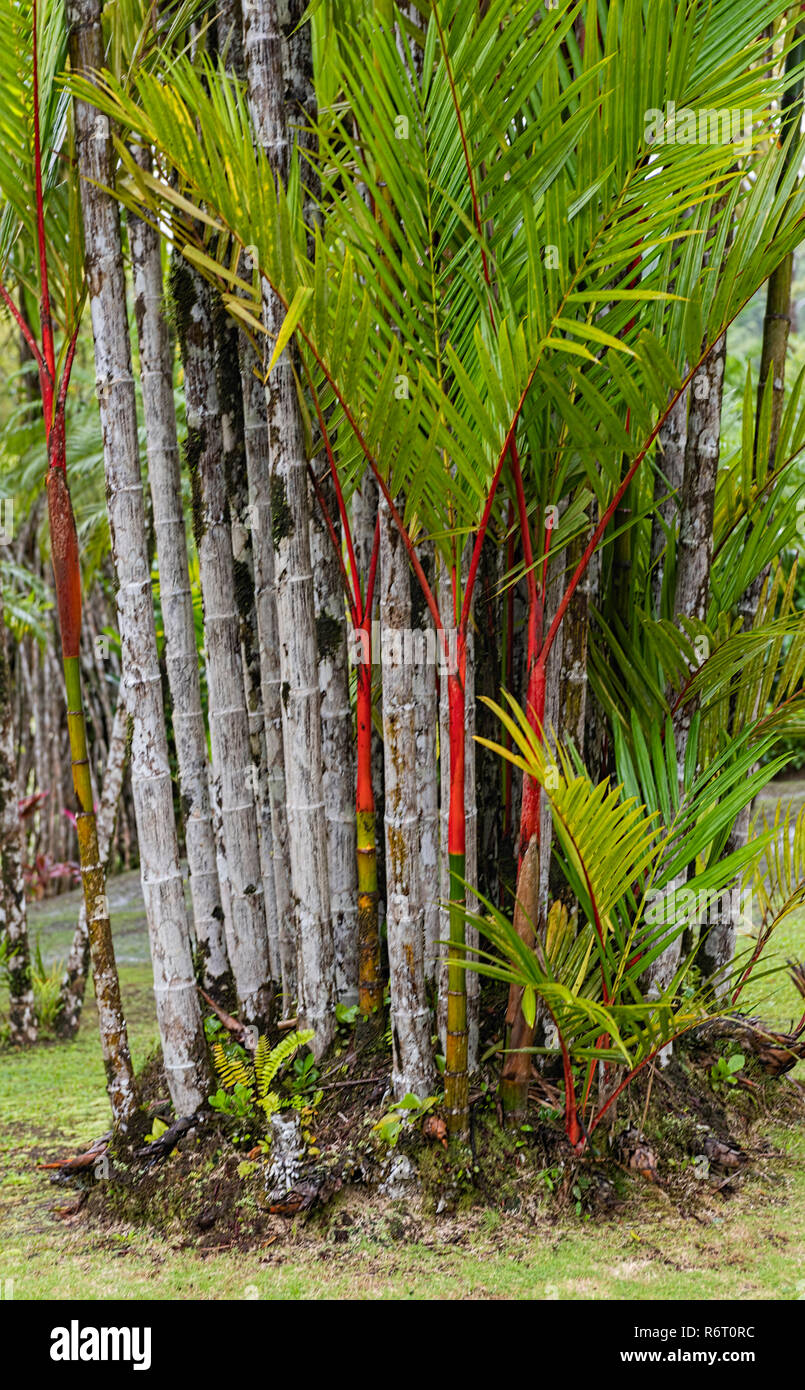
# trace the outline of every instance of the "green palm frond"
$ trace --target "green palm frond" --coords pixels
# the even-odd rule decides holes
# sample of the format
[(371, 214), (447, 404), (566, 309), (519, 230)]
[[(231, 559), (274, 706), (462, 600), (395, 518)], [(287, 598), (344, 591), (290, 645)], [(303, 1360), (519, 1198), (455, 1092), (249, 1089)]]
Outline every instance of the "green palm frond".
[[(510, 696), (508, 712), (486, 700), (512, 739), (511, 750), (485, 739), (477, 739), (538, 781), (550, 807), (558, 844), (557, 858), (584, 917), (593, 929), (602, 976), (611, 994), (616, 980), (636, 988), (637, 979), (687, 924), (672, 911), (658, 926), (645, 912), (649, 895), (669, 888), (684, 870), (691, 870), (686, 887), (695, 894), (727, 891), (742, 871), (760, 861), (768, 836), (757, 836), (744, 848), (722, 858), (726, 839), (738, 813), (768, 779), (769, 768), (755, 768), (760, 749), (765, 752), (772, 740), (752, 740), (748, 729), (701, 771), (696, 771), (695, 754), (690, 757), (683, 794), (679, 796), (673, 740), (664, 748), (658, 735), (649, 748), (638, 728), (637, 753), (633, 759), (624, 741), (618, 745), (618, 769), (624, 783), (614, 788), (608, 780), (595, 787), (585, 772), (558, 746), (555, 752), (543, 742)], [(784, 758), (771, 765), (778, 771)]]
[(37, 215), (34, 90), (34, 37), (36, 45), (43, 216), (53, 316), (68, 338), (80, 314), (83, 294), (83, 250), (78, 181), (73, 172), (72, 141), (69, 94), (59, 86), (67, 55), (67, 31), (63, 4), (53, 0), (0, 0), (0, 20), (5, 38), (0, 57), (0, 84), (3, 90), (3, 105), (0, 114), (0, 277), (10, 294), (16, 286), (24, 318), (36, 329), (42, 286), (37, 247)]
[(721, 745), (727, 726), (736, 734), (753, 727), (752, 737), (779, 735), (802, 722), (805, 667), (805, 631), (794, 601), (796, 567), (786, 577), (779, 562), (765, 587), (752, 627), (746, 632), (740, 620), (721, 614), (717, 631), (692, 618), (652, 620), (642, 613), (629, 632), (616, 614), (611, 625), (596, 613), (597, 633), (591, 643), (590, 682), (612, 721), (620, 747), (626, 739), (636, 757), (635, 739), (658, 739), (658, 729), (687, 706), (699, 711), (701, 727), (697, 729), (699, 761), (711, 759)]
[(43, 647), (51, 636), (52, 628), (47, 616), (52, 607), (52, 601), (40, 576), (4, 557), (0, 551), (0, 582), (5, 620), (10, 630), (18, 639), (30, 633)]
[[(805, 862), (805, 812), (798, 819), (796, 849), (788, 848), (790, 828), (784, 817), (777, 828), (763, 825), (744, 849), (725, 857), (724, 844), (737, 815), (768, 776), (768, 769), (752, 771), (763, 739), (753, 739), (749, 728), (703, 768), (697, 769), (698, 715), (692, 723), (692, 744), (680, 789), (671, 721), (647, 740), (636, 717), (633, 723), (633, 742), (620, 738), (616, 758), (622, 785), (592, 784), (579, 760), (544, 742), (511, 698), (506, 712), (488, 701), (510, 737), (511, 749), (479, 739), (538, 782), (550, 806), (558, 846), (557, 858), (579, 907), (579, 929), (575, 931), (559, 902), (550, 909), (544, 941), (534, 950), (503, 911), (483, 898), (478, 912), (465, 914), (488, 943), (466, 967), (524, 990), (523, 1013), (533, 1019), (539, 998), (555, 1022), (566, 1063), (603, 1061), (624, 1066), (630, 1075), (666, 1044), (720, 1009), (711, 983), (695, 986), (690, 975), (695, 951), (682, 958), (671, 981), (646, 995), (640, 983), (647, 970), (687, 928), (690, 903), (721, 898), (747, 871), (751, 878), (782, 855), (781, 882), (796, 880)], [(745, 977), (757, 956), (736, 963), (736, 979)], [(681, 878), (685, 879), (685, 893), (676, 891)]]
[[(408, 512), (452, 553), (456, 534), (474, 526), (508, 441), (520, 440), (532, 489), (541, 494), (584, 478), (602, 504), (620, 480), (623, 458), (638, 459), (651, 443), (673, 392), (798, 237), (805, 198), (786, 148), (778, 148), (779, 67), (742, 0), (727, 0), (715, 18), (709, 6), (662, 3), (645, 24), (642, 4), (629, 0), (599, 46), (594, 23), (582, 59), (569, 39), (577, 6), (562, 0), (554, 11), (532, 1), (514, 7), (437, 4), (429, 14), (421, 83), (375, 15), (361, 17), (333, 57), (329, 73), (340, 100), (317, 121), (322, 224), (309, 259), (301, 155), (295, 158), (287, 188), (279, 189), (255, 142), (244, 93), (219, 67), (178, 57), (163, 77), (138, 72), (130, 88), (109, 76), (98, 93), (77, 82), (122, 128), (157, 149), (159, 168), (147, 176), (119, 143), (127, 178), (120, 197), (154, 217), (169, 217), (177, 241), (196, 265), (221, 286), (230, 309), (259, 333), (259, 286), (238, 281), (238, 249), (248, 245), (261, 273), (285, 304), (348, 488), (370, 459), (394, 493), (406, 491)], [(756, 117), (748, 149), (739, 153), (727, 142), (650, 144), (645, 110), (705, 101), (709, 107), (751, 109)], [(366, 190), (390, 201), (396, 215), (380, 225), (365, 201)], [(490, 321), (488, 277), (494, 289), (495, 322)], [(729, 248), (725, 231), (734, 219), (738, 229)]]
[(751, 837), (761, 830), (769, 837), (763, 860), (757, 865), (752, 883), (753, 892), (759, 905), (763, 927), (771, 916), (778, 922), (802, 905), (805, 900), (805, 805), (796, 814), (793, 802), (781, 802), (777, 804), (772, 821), (763, 810), (754, 820), (750, 828)]
[[(699, 990), (684, 987), (691, 961), (684, 962), (668, 987), (655, 999), (647, 1000), (628, 987), (632, 982), (620, 982), (605, 1003), (602, 997), (600, 971), (590, 971), (581, 980), (572, 960), (558, 965), (524, 944), (510, 920), (488, 900), (481, 898), (479, 912), (466, 912), (466, 920), (474, 925), (493, 949), (479, 949), (477, 960), (466, 962), (466, 968), (524, 990), (524, 1012), (533, 1014), (536, 998), (544, 1002), (574, 1062), (606, 1061), (633, 1069), (676, 1036), (704, 1020), (712, 1011), (712, 996), (706, 987)], [(535, 1052), (554, 1051), (549, 1047), (534, 1047)]]

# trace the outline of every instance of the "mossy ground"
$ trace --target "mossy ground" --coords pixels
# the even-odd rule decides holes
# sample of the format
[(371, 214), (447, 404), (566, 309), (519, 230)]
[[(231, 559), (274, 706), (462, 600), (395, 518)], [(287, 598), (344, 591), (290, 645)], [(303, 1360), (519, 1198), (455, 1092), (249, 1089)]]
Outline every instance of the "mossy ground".
[[(753, 1120), (753, 1163), (739, 1180), (717, 1188), (666, 1170), (659, 1185), (622, 1174), (604, 1210), (555, 1198), (563, 1175), (536, 1162), (540, 1133), (511, 1138), (496, 1128), (493, 1103), (482, 1109), (475, 1136), (485, 1188), (479, 1195), (467, 1174), (455, 1181), (439, 1144), (425, 1151), (422, 1196), (394, 1199), (346, 1186), (309, 1219), (267, 1215), (254, 1182), (238, 1186), (232, 1150), (209, 1139), (193, 1159), (174, 1153), (152, 1191), (147, 1222), (125, 1201), (81, 1204), (75, 1187), (52, 1185), (38, 1165), (69, 1154), (108, 1128), (108, 1117), (94, 1003), (90, 998), (79, 1037), (73, 1044), (45, 1042), (29, 1053), (0, 1053), (0, 1280), (13, 1279), (17, 1299), (436, 1298), (641, 1299), (798, 1299), (805, 1288), (805, 1142), (799, 1106), (773, 1106), (767, 1115), (745, 1097), (735, 1109), (738, 1138), (747, 1145)], [(115, 921), (123, 994), (135, 1063), (141, 1068), (157, 1042), (148, 964), (143, 960), (143, 925), (129, 886), (123, 881)], [(799, 1013), (797, 994), (784, 975), (759, 984), (749, 1005), (783, 1026)], [(42, 940), (46, 959), (69, 938), (70, 904), (63, 900), (42, 910)], [(805, 919), (790, 920), (775, 947), (780, 957), (805, 955)], [(169, 1180), (170, 1166), (185, 1164), (182, 1183)], [(440, 1192), (451, 1199), (437, 1215)]]

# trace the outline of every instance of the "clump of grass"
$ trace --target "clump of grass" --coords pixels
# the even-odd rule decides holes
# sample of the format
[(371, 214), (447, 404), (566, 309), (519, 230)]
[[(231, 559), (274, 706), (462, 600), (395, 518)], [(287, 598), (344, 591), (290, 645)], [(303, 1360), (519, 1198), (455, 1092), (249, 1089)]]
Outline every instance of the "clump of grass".
[(61, 994), (61, 980), (64, 968), (63, 961), (57, 959), (49, 968), (45, 965), (41, 950), (40, 939), (38, 935), (32, 952), (31, 975), (36, 1012), (40, 1029), (46, 1032), (52, 1032), (62, 1005)]

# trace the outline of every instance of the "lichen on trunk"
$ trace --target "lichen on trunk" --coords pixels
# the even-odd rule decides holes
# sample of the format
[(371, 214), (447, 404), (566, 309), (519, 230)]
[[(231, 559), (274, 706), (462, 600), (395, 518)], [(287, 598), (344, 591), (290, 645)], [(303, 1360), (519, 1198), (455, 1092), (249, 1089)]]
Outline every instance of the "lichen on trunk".
[[(148, 223), (130, 213), (129, 231), (150, 492), (160, 578), (160, 599), (165, 638), (165, 660), (172, 707), (172, 724), (176, 751), (196, 943), (196, 956), (203, 987), (222, 1004), (232, 1006), (232, 981), (225, 940), (209, 792), (206, 733), (202, 709), (194, 617), (181, 489), (181, 475), (173, 389), (173, 353), (164, 306), (161, 248), (157, 231)], [(143, 167), (150, 167), (150, 154), (141, 148), (134, 152)]]
[(380, 595), (381, 633), (396, 634), (399, 640), (388, 645), (382, 666), (385, 761), (385, 831), (387, 878), (387, 918), (393, 1057), (392, 1086), (397, 1100), (409, 1092), (424, 1098), (432, 1086), (433, 1066), (430, 1042), (430, 1020), (425, 987), (424, 950), (424, 916), (416, 774), (417, 748), (412, 666), (402, 640), (411, 629), (411, 605), (408, 563), (402, 539), (384, 501), (380, 516)]
[(14, 1045), (29, 1045), (37, 1042), (37, 1023), (31, 974), (23, 866), (22, 831), (18, 808), (18, 794), (13, 709), (9, 676), (8, 649), (2, 591), (0, 587), (0, 926), (0, 942), (5, 948), (4, 971), (7, 977), (9, 993), (9, 1040)]
[[(117, 601), (126, 706), (132, 718), (131, 774), (163, 1060), (173, 1101), (178, 1114), (188, 1114), (205, 1102), (208, 1089), (206, 1049), (193, 970), (190, 938), (179, 859), (155, 627), (126, 302), (126, 290), (117, 204), (107, 190), (115, 183), (110, 122), (83, 100), (74, 102), (76, 153), (80, 175), (87, 286), (92, 320), (96, 376), (104, 444), (104, 460), (112, 551), (118, 583)], [(89, 75), (104, 65), (100, 0), (67, 0), (72, 70)], [(103, 875), (89, 785), (80, 793), (79, 837), (88, 852), (88, 872), (97, 896), (103, 893)], [(96, 982), (114, 967), (110, 935), (105, 960), (93, 954)], [(73, 756), (86, 757), (84, 740), (77, 737)], [(90, 933), (97, 908), (92, 904)]]

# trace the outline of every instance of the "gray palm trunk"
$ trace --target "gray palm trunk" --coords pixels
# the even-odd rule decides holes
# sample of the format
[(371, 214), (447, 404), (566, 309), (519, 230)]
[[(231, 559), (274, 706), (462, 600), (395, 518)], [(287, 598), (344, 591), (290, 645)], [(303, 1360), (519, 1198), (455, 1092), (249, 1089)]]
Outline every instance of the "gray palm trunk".
[(187, 427), (185, 454), (191, 478), (194, 534), (198, 556), (203, 603), (211, 754), (211, 794), (214, 807), (220, 805), (222, 853), (219, 857), (219, 877), (226, 876), (229, 902), (225, 918), (227, 948), (242, 1022), (265, 1032), (271, 1018), (275, 991), (272, 985), (252, 755), (246, 706), (230, 517), (222, 458), (224, 445), (214, 352), (211, 293), (200, 276), (177, 258), (171, 267), (171, 291), (184, 368)]
[(281, 979), (277, 911), (273, 859), (273, 838), (267, 770), (255, 593), (254, 561), (246, 459), (245, 415), (241, 369), (240, 331), (219, 299), (213, 298), (213, 321), (217, 382), (221, 410), (222, 466), (225, 481), (232, 536), (233, 569), (252, 766), (252, 783), (258, 821), (261, 873), (267, 932), (270, 977), (278, 985)]
[(722, 334), (691, 379), (684, 471), (680, 500), (680, 526), (677, 550), (677, 572), (674, 611), (677, 616), (686, 615), (704, 622), (708, 608), (713, 545), (713, 517), (720, 444), (721, 412), (726, 352), (726, 334)]
[(5, 972), (8, 980), (10, 1041), (15, 1045), (29, 1045), (37, 1042), (37, 1023), (31, 974), (23, 866), (22, 829), (19, 815), (14, 723), (8, 660), (8, 650), (2, 594), (0, 589), (0, 859), (1, 863), (0, 898), (0, 944), (5, 947)]
[[(466, 643), (465, 705), (465, 823), (466, 843), (465, 874), (467, 885), (465, 900), (468, 912), (477, 912), (478, 900), (472, 889), (478, 882), (478, 819), (476, 777), (476, 749), (475, 642), (475, 599), (472, 608)], [(473, 969), (465, 972), (467, 999), (468, 1045), (468, 1071), (474, 1073), (478, 1064), (480, 994), (480, 974)], [(478, 948), (478, 928), (473, 924), (467, 923), (466, 928), (467, 960), (478, 959), (473, 953)], [(462, 587), (466, 582), (471, 550), (471, 546), (466, 546), (462, 561)]]
[[(440, 916), (439, 899), (439, 814), (437, 661), (438, 657), (437, 635), (418, 586), (412, 593), (412, 611), (415, 630), (425, 633), (425, 658), (415, 661), (412, 671), (416, 748), (416, 801), (419, 819), (419, 866), (424, 919), (424, 965), (426, 982), (435, 984), (438, 977)], [(429, 572), (433, 573), (434, 557), (430, 546), (424, 556)]]
[(254, 349), (244, 336), (241, 341), (241, 370), (244, 411), (244, 429), (258, 643), (265, 763), (271, 822), (271, 848), (277, 923), (277, 945), (285, 1013), (291, 1013), (297, 985), (296, 940), (293, 917), (289, 862), (284, 755), (282, 736), (282, 713), (279, 644), (271, 517), (268, 430), (264, 385), (258, 373), (259, 362)]
[[(568, 610), (548, 655), (545, 672), (545, 702), (543, 726), (548, 749), (554, 749), (554, 736), (562, 731), (563, 715), (572, 721), (574, 717), (570, 706), (563, 710), (563, 699), (576, 699), (575, 728), (579, 729), (580, 713), (578, 708), (582, 695), (581, 682), (574, 691), (568, 678), (577, 658), (573, 643), (574, 624), (577, 641), (579, 620), (583, 610), (583, 596), (579, 595), (573, 617)], [(553, 827), (549, 798), (543, 793), (540, 798), (540, 821), (535, 922), (540, 939), (544, 940), (552, 895), (551, 870)], [(558, 609), (566, 581), (568, 558), (565, 550), (551, 554), (547, 567), (544, 622), (544, 632), (548, 631)], [(552, 1021), (546, 1017), (546, 1011), (539, 1005), (538, 1012), (542, 1025), (554, 1046)], [(569, 618), (571, 623), (570, 634), (565, 631), (565, 623)], [(567, 732), (572, 732), (569, 724)]]
[[(305, 443), (289, 347), (282, 355), (266, 386), (269, 444), (272, 535), (274, 549), (290, 865), (297, 933), (298, 1009), (300, 1025), (314, 1029), (313, 1051), (320, 1056), (332, 1040), (334, 1029), (333, 947), (327, 860), (327, 824), (321, 783), (322, 751), (314, 591), (310, 549), (310, 508)], [(285, 178), (289, 165), (289, 142), (284, 96), (286, 80), (290, 91), (299, 88), (298, 74), (282, 72), (282, 38), (276, 4), (264, 0), (248, 0), (244, 7), (244, 41), (250, 103), (258, 141), (267, 153), (277, 176)], [(269, 342), (277, 337), (284, 319), (284, 308), (266, 284), (263, 299), (263, 320)]]
[(688, 389), (678, 397), (658, 435), (658, 455), (654, 486), (655, 513), (651, 535), (651, 587), (653, 610), (656, 617), (660, 617), (666, 554), (669, 534), (673, 532), (680, 505), (680, 493), (683, 485), (688, 422)]
[[(327, 822), (328, 868), (337, 1001), (349, 1006), (358, 1002), (358, 921), (357, 844), (355, 798), (355, 759), (352, 711), (350, 707), (344, 588), (337, 554), (320, 507), (313, 506), (311, 544), (314, 575), (322, 736), (322, 775)], [(341, 528), (338, 524), (335, 489), (331, 479), (323, 478), (319, 482), (328, 514), (340, 539)]]
[[(127, 759), (127, 731), (128, 719), (122, 690), (118, 698), (111, 733), (97, 819), (99, 858), (108, 867)], [(82, 1013), (89, 967), (90, 946), (85, 903), (81, 902), (77, 924), (60, 987), (60, 1006), (55, 1029), (62, 1038), (72, 1038), (77, 1034)]]
[[(713, 541), (713, 522), (720, 444), (721, 415), (727, 336), (723, 334), (691, 378), (683, 478), (680, 496), (680, 512), (674, 605), (674, 615), (705, 622), (709, 602)], [(683, 934), (678, 933), (643, 976), (643, 987), (652, 995), (669, 986), (678, 967), (683, 947)], [(693, 702), (687, 700), (674, 717), (674, 735), (680, 796), (682, 792), (685, 757), (694, 708)], [(685, 871), (668, 889), (682, 888), (687, 877)], [(700, 955), (700, 964), (705, 964), (706, 942)], [(663, 1063), (670, 1057), (670, 1047), (662, 1052)]]
[[(557, 640), (561, 640), (561, 659), (558, 674), (558, 736), (564, 747), (572, 742), (578, 752), (583, 756), (587, 711), (588, 681), (587, 677), (590, 606), (590, 575), (588, 567), (572, 598), (564, 616)], [(579, 537), (568, 546), (564, 557), (565, 575), (573, 573), (582, 556), (585, 546), (585, 537)]]
[[(379, 828), (383, 825), (384, 807), (384, 747), (382, 733), (382, 691), (376, 668), (373, 674), (373, 710), (377, 717), (373, 718), (371, 740), (371, 766), (372, 788), (378, 832), (376, 842), (378, 929), (381, 933), (385, 919), (385, 839)], [(380, 497), (378, 485), (373, 475), (367, 469), (354, 491), (351, 500), (351, 527), (358, 571), (366, 585), (370, 568)], [(372, 660), (375, 669), (380, 660), (379, 645), (376, 635), (379, 631), (378, 589), (375, 584), (373, 610), (369, 618), (374, 636)]]
[[(441, 655), (439, 699), (439, 835), (440, 839), (439, 876), (441, 902), (439, 924), (440, 950), (437, 1022), (439, 1035), (444, 1046), (447, 1026), (449, 911), (450, 888), (449, 853), (450, 753), (447, 667), (444, 657), (444, 648), (440, 645), (438, 650)], [(475, 797), (475, 697), (473, 620), (471, 616), (467, 635), (465, 693), (465, 879), (468, 885), (477, 883), (477, 813)], [(468, 1068), (471, 1073), (477, 1065), (479, 1026), (480, 978), (476, 971), (466, 971), (468, 1042)], [(455, 627), (451, 579), (441, 559), (437, 557), (438, 598), (440, 617), (449, 641)], [(469, 958), (478, 945), (477, 928), (466, 925), (466, 944)], [(468, 910), (474, 910), (477, 900), (469, 887), (464, 894)], [(466, 547), (462, 562), (462, 571), (465, 579), (469, 551)]]
[(411, 604), (409, 571), (404, 543), (386, 502), (381, 503), (379, 564), (381, 631), (387, 637), (382, 668), (385, 763), (385, 824), (388, 944), (393, 1056), (392, 1087), (397, 1100), (409, 1092), (424, 1098), (431, 1088), (433, 1073), (429, 1012), (425, 987), (424, 952), (424, 917), (417, 794), (417, 740), (412, 665), (403, 640), (411, 627)]
[[(86, 267), (103, 438), (108, 510), (114, 563), (118, 583), (117, 604), (122, 653), (122, 683), (132, 724), (131, 769), (145, 908), (148, 921), (157, 1015), (166, 1077), (177, 1114), (188, 1114), (204, 1103), (208, 1092), (206, 1050), (192, 961), (190, 938), (179, 859), (153, 607), (138, 440), (136, 405), (126, 307), (126, 291), (117, 203), (104, 190), (114, 184), (110, 123), (85, 102), (75, 102), (75, 126), (84, 231)], [(70, 54), (73, 69), (88, 74), (104, 66), (100, 0), (67, 0), (68, 19), (72, 28)]]
[[(165, 661), (172, 705), (172, 721), (184, 818), (185, 839), (195, 931), (197, 967), (202, 985), (218, 1001), (231, 1004), (231, 973), (227, 956), (208, 781), (207, 741), (202, 705), (192, 595), (190, 582), (173, 387), (173, 353), (165, 314), (161, 251), (158, 233), (151, 225), (130, 213), (129, 234), (152, 513), (159, 565), (161, 610), (165, 636)], [(137, 155), (144, 167), (150, 166), (150, 155), (144, 150)]]
[[(231, 518), (245, 690), (260, 835), (260, 850), (272, 980), (278, 981), (289, 1006), (292, 998), (279, 939), (288, 932), (282, 920), (288, 909), (287, 886), (277, 880), (286, 877), (279, 866), (275, 844), (267, 740), (263, 702), (263, 647), (259, 636), (257, 556), (251, 478), (264, 462), (267, 471), (267, 436), (262, 385), (254, 373), (259, 361), (246, 336), (219, 304), (215, 319), (224, 442), (225, 469)], [(221, 0), (216, 17), (215, 47), (239, 82), (246, 81), (241, 0)], [(248, 280), (250, 264), (243, 255), (242, 273)]]

